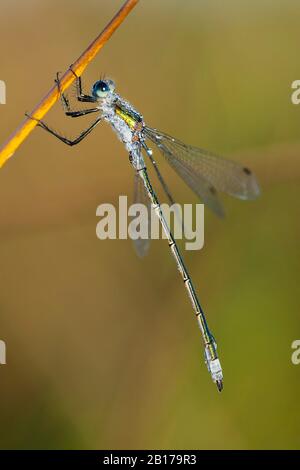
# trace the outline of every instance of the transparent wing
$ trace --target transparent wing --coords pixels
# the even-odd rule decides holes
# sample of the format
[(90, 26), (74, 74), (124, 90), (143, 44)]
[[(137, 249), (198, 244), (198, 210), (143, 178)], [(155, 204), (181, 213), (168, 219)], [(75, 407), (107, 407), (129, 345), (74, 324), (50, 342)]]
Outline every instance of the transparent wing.
[(177, 206), (173, 197), (162, 175), (160, 171), (157, 163), (152, 154), (152, 153), (148, 147), (146, 147), (146, 153), (150, 160), (161, 185), (167, 198), (169, 202), (170, 206), (174, 206), (177, 222), (182, 226), (183, 234), (185, 230), (185, 229), (182, 217), (178, 210)]
[(221, 191), (242, 199), (255, 199), (259, 194), (259, 187), (256, 179), (249, 169), (237, 163), (223, 158), (208, 152), (202, 149), (187, 145), (176, 139), (155, 129), (146, 127), (144, 131), (146, 136), (156, 145), (170, 164), (191, 188), (217, 215), (221, 216), (224, 214), (222, 206), (217, 197), (216, 191)]
[(147, 207), (148, 219), (148, 239), (141, 239), (133, 240), (134, 247), (136, 252), (138, 256), (142, 258), (147, 255), (150, 245), (151, 221), (151, 203), (149, 198), (147, 194), (142, 180), (138, 173), (136, 173), (134, 179), (134, 196), (133, 200), (134, 204), (142, 204)]

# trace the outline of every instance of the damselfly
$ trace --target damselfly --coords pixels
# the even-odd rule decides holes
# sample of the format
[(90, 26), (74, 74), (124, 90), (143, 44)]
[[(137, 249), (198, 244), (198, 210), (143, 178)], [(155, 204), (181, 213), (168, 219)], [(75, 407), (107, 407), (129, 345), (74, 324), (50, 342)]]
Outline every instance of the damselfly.
[[(77, 138), (71, 140), (61, 135), (49, 127), (45, 122), (38, 120), (38, 125), (66, 144), (72, 146), (77, 144), (81, 141), (103, 120), (109, 123), (125, 146), (128, 153), (130, 162), (136, 174), (136, 197), (141, 200), (147, 197), (161, 224), (167, 238), (170, 249), (174, 257), (188, 293), (203, 337), (205, 353), (205, 361), (212, 378), (221, 392), (223, 385), (223, 373), (218, 355), (216, 342), (208, 326), (205, 315), (197, 296), (190, 276), (188, 272), (171, 231), (162, 212), (160, 204), (149, 178), (144, 156), (149, 159), (170, 202), (174, 202), (170, 192), (159, 170), (152, 151), (148, 145), (148, 141), (155, 145), (173, 168), (187, 184), (201, 199), (211, 209), (219, 216), (223, 216), (223, 208), (217, 196), (217, 191), (222, 191), (241, 199), (255, 199), (259, 193), (258, 185), (255, 177), (249, 169), (236, 163), (195, 147), (187, 145), (168, 135), (146, 125), (142, 115), (128, 102), (116, 93), (114, 81), (107, 79), (100, 79), (93, 84), (90, 95), (83, 92), (81, 79), (73, 72), (76, 78), (76, 85), (77, 99), (81, 102), (95, 103), (93, 108), (80, 110), (72, 110), (69, 101), (65, 94), (61, 92), (59, 77), (55, 80), (59, 90), (62, 104), (66, 115), (72, 117), (79, 117), (92, 113), (96, 113), (97, 117), (88, 128), (83, 131)], [(145, 242), (140, 240), (137, 245), (137, 249), (142, 255), (145, 251)]]

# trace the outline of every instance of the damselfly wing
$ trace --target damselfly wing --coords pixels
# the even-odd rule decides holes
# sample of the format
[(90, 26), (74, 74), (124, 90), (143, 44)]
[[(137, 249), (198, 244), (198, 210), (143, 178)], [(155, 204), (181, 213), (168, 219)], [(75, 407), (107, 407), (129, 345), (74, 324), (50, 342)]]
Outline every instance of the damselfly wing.
[(221, 217), (224, 216), (224, 212), (223, 207), (217, 195), (218, 191), (224, 192), (241, 199), (255, 199), (259, 194), (259, 187), (256, 179), (253, 173), (247, 168), (233, 161), (226, 159), (202, 149), (185, 144), (177, 139), (150, 127), (145, 127), (144, 132), (148, 139), (154, 143), (168, 162), (179, 175), (186, 183), (215, 214)]

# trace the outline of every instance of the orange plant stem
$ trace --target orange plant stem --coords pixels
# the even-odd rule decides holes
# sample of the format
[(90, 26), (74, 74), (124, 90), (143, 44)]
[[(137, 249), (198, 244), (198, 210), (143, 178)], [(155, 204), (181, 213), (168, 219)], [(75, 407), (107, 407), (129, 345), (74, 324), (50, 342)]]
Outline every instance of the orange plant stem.
[[(72, 68), (77, 75), (80, 76), (102, 47), (110, 38), (114, 32), (121, 24), (133, 8), (135, 7), (139, 0), (127, 0), (118, 12), (94, 41), (88, 47), (76, 61), (72, 64)], [(21, 144), (24, 141), (37, 125), (36, 121), (27, 117), (0, 148), (0, 168), (10, 158)], [(55, 84), (50, 90), (31, 112), (31, 115), (37, 119), (42, 119), (55, 103), (59, 97), (57, 86)], [(63, 91), (67, 89), (75, 79), (74, 74), (68, 69), (61, 78), (61, 90)]]

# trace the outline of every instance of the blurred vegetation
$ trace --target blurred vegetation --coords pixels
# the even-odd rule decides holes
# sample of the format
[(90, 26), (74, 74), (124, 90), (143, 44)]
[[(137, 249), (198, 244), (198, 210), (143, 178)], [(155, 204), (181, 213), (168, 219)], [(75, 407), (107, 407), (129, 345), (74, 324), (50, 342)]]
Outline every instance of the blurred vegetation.
[[(185, 258), (217, 339), (225, 372), (225, 391), (219, 396), (205, 369), (199, 333), (178, 274), (164, 241), (154, 241), (148, 259), (137, 260), (130, 241), (99, 241), (95, 235), (97, 205), (103, 202), (117, 203), (119, 194), (132, 195), (133, 174), (123, 147), (106, 125), (100, 126), (83, 144), (71, 150), (38, 128), (0, 172), (0, 278), (0, 336), (7, 344), (7, 366), (0, 366), (1, 448), (201, 448), (299, 448), (300, 422), (299, 402), (300, 366), (291, 365), (291, 342), (300, 338), (299, 299), (299, 252), (300, 108), (291, 104), (291, 82), (300, 78), (298, 55), (300, 11), (297, 0), (267, 0), (247, 2), (213, 0), (163, 1), (141, 2), (88, 69), (84, 77), (87, 88), (104, 72), (116, 80), (119, 92), (142, 111), (147, 122), (185, 141), (243, 161), (255, 171), (263, 188), (260, 200), (247, 203), (225, 197), (227, 219), (221, 222), (206, 210), (205, 247), (201, 252), (185, 252)], [(56, 71), (66, 69), (119, 8), (121, 1), (30, 1), (2, 0), (0, 21), (1, 79), (7, 83), (7, 104), (0, 107), (0, 138), (2, 142), (52, 84)], [(161, 167), (178, 202), (198, 201), (163, 161)], [(67, 134), (74, 135), (85, 124), (66, 120), (58, 105), (46, 120)]]

